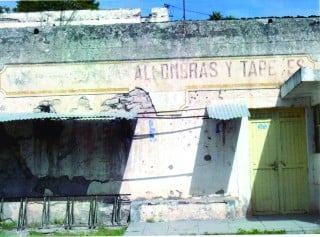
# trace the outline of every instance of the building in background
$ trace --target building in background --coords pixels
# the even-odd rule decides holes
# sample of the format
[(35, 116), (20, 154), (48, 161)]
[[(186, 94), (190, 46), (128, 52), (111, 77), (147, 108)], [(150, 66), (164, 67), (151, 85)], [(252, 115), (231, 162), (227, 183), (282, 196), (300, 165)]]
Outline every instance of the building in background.
[[(130, 194), (131, 204), (131, 220), (137, 221), (149, 219), (162, 220), (229, 218), (246, 215), (308, 213), (319, 212), (320, 204), (320, 142), (320, 106), (320, 66), (319, 17), (205, 21), (186, 21), (168, 22), (167, 8), (153, 10), (150, 18), (141, 18), (139, 10), (50, 12), (40, 13), (4, 13), (0, 22), (0, 110), (0, 168), (0, 197), (6, 198), (76, 196)], [(17, 212), (8, 203), (6, 215), (16, 219)]]

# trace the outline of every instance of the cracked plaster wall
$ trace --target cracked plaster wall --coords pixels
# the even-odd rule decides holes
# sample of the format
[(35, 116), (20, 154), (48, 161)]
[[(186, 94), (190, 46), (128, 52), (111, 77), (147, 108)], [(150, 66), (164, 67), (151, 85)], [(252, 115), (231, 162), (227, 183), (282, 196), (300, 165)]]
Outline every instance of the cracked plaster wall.
[(198, 21), (134, 24), (124, 24), (96, 26), (69, 26), (43, 27), (39, 28), (39, 34), (34, 34), (34, 28), (30, 27), (20, 28), (6, 28), (0, 29), (0, 41), (1, 45), (0, 52), (0, 64), (17, 63), (69, 62), (75, 62), (109, 60), (132, 60), (168, 58), (207, 57), (229, 57), (242, 56), (308, 54), (315, 60), (319, 61), (320, 48), (319, 37), (319, 18), (314, 18), (275, 18), (272, 23), (267, 23), (269, 19), (251, 20), (207, 21)]
[[(47, 191), (54, 195), (114, 194), (119, 193), (129, 154), (137, 120), (115, 119), (113, 120), (40, 120), (14, 121), (0, 124), (0, 136), (1, 140), (0, 151), (0, 165), (1, 169), (0, 180), (1, 184), (0, 197), (41, 196)], [(128, 93), (120, 94), (101, 101), (100, 112), (112, 110), (123, 111), (154, 112), (154, 108), (148, 94), (144, 91), (138, 88)], [(46, 112), (56, 112), (55, 105), (59, 104), (57, 100), (41, 100), (38, 106), (33, 109), (37, 112), (45, 107)], [(77, 112), (92, 110), (89, 99), (83, 95), (73, 110)]]
[[(125, 169), (132, 140), (135, 124), (126, 120), (102, 121), (40, 121), (33, 121), (11, 122), (0, 125), (0, 135), (2, 140), (0, 150), (0, 165), (1, 169), (0, 180), (1, 184), (0, 193), (0, 197), (40, 196), (44, 195), (46, 191), (58, 196), (65, 195), (76, 195), (118, 193), (120, 188), (115, 181), (121, 180)], [(89, 186), (97, 182), (102, 183), (108, 183), (109, 188), (102, 190), (96, 190)]]
[[(0, 29), (0, 65), (19, 63), (49, 63), (99, 61), (115, 61), (130, 60), (186, 58), (227, 57), (239, 57), (273, 55), (287, 55), (308, 54), (319, 67), (320, 47), (320, 35), (319, 18), (305, 18), (281, 19), (275, 18), (272, 23), (268, 23), (268, 19), (252, 20), (169, 22), (165, 23), (139, 24), (123, 24), (108, 26), (71, 26), (39, 27), (39, 34), (34, 34), (34, 27), (16, 29), (4, 28)], [(201, 131), (202, 121), (196, 120), (152, 121), (145, 119), (138, 122), (133, 144), (124, 174), (121, 191), (135, 192), (136, 197), (154, 197), (160, 194), (167, 197), (191, 196), (190, 190), (191, 178), (188, 174), (192, 173), (198, 152), (202, 163), (197, 163), (197, 167), (204, 167), (199, 171), (206, 169), (205, 164), (209, 162), (214, 163), (217, 156), (206, 162), (203, 153), (206, 148), (204, 144), (197, 151), (201, 133), (204, 138), (204, 131)], [(86, 110), (100, 111), (101, 105), (107, 100), (113, 101), (114, 97), (110, 95), (106, 98), (101, 95), (85, 95), (89, 103), (81, 96), (62, 96), (55, 95), (41, 98), (3, 98), (1, 102), (1, 108), (6, 111), (19, 111), (26, 106), (33, 109), (38, 107), (41, 100), (52, 101), (56, 98), (61, 99), (61, 103), (55, 104), (50, 102), (57, 111), (70, 111), (81, 107)], [(65, 168), (60, 160), (57, 164), (62, 169), (49, 168), (49, 163), (44, 162), (43, 168), (27, 169), (29, 163), (36, 162), (36, 158), (31, 161), (15, 162), (9, 164), (13, 167), (7, 172), (14, 174), (18, 170), (17, 178), (30, 176), (34, 172), (44, 177), (48, 174), (67, 175), (64, 179), (68, 182), (78, 176), (68, 174), (74, 162), (70, 162)], [(218, 91), (203, 92), (190, 91), (186, 98), (186, 105), (190, 107), (202, 106), (212, 98), (216, 100), (220, 96)], [(235, 182), (241, 174), (232, 177), (230, 191), (225, 183), (222, 188), (217, 185), (211, 190), (197, 190), (197, 194), (202, 192), (214, 194), (219, 191), (235, 193), (239, 191)], [(277, 103), (277, 90), (272, 90), (265, 92), (237, 92), (241, 96), (247, 93), (257, 94), (253, 97), (268, 98), (268, 106)], [(169, 93), (159, 93), (158, 99), (162, 104), (173, 103)], [(99, 190), (110, 187), (90, 178), (93, 190)], [(232, 156), (224, 155), (234, 151), (233, 147), (228, 147), (223, 151), (219, 151), (227, 161)], [(191, 133), (184, 131), (178, 135), (167, 131), (182, 130), (187, 128), (196, 127)], [(75, 178), (76, 182), (87, 188), (88, 182), (87, 178)], [(308, 104), (307, 100), (290, 102), (284, 106)], [(224, 98), (234, 98), (236, 92), (221, 92)], [(88, 170), (89, 177), (96, 175), (103, 180), (101, 173), (93, 174)], [(19, 192), (23, 193), (26, 186), (20, 185)], [(2, 151), (8, 153), (14, 150), (15, 145), (8, 150)], [(315, 169), (314, 174), (319, 173), (319, 164)], [(150, 177), (160, 177), (161, 177), (150, 182)], [(33, 185), (34, 179), (25, 179)], [(249, 182), (243, 183), (239, 182), (246, 188)], [(11, 161), (5, 160), (4, 167)], [(168, 133), (161, 136), (156, 133)], [(82, 156), (80, 164), (86, 158)], [(227, 166), (225, 170), (229, 171), (231, 167)], [(248, 163), (241, 163), (249, 168)], [(172, 146), (171, 151), (165, 149)], [(88, 128), (89, 131), (96, 128)], [(171, 187), (179, 187), (178, 190)], [(211, 127), (216, 125), (205, 125)], [(249, 197), (246, 192), (244, 196)], [(238, 134), (229, 134), (233, 136)]]

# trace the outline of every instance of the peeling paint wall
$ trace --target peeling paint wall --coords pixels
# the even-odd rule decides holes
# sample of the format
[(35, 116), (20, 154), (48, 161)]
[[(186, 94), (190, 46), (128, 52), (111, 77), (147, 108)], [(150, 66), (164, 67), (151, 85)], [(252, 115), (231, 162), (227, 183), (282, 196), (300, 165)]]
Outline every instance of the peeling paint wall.
[[(11, 122), (0, 125), (1, 146), (0, 151), (1, 172), (0, 177), (1, 186), (0, 193), (0, 197), (41, 196), (48, 194), (59, 196), (81, 195), (92, 194), (114, 194), (119, 193), (120, 185), (113, 181), (121, 181), (125, 170), (129, 152), (135, 127), (135, 121), (120, 120), (102, 121), (33, 121)], [(97, 184), (104, 185), (105, 189), (96, 189)]]
[(139, 119), (137, 125), (134, 140), (128, 161), (121, 190), (123, 193), (128, 192), (133, 194), (133, 198), (153, 198), (157, 197), (170, 198), (185, 198), (205, 196), (230, 196), (239, 198), (244, 206), (248, 204), (250, 196), (250, 189), (248, 185), (250, 178), (248, 151), (246, 119), (239, 119), (222, 122), (210, 119), (192, 118), (187, 119), (173, 120), (161, 120)]
[(141, 16), (141, 9), (125, 9), (103, 10), (74, 10), (59, 12), (61, 11), (46, 11), (40, 12), (18, 13), (2, 13), (0, 16), (0, 28), (27, 27), (48, 27), (52, 26), (75, 25), (102, 25), (117, 24), (130, 23), (153, 22), (167, 22), (169, 19), (168, 9), (163, 7), (164, 8), (152, 8), (150, 16), (146, 17)]
[(291, 55), (306, 54), (319, 63), (319, 18), (275, 18), (272, 23), (268, 23), (268, 19), (254, 20), (196, 21), (138, 24), (122, 24), (95, 26), (67, 26), (45, 27), (39, 28), (39, 34), (34, 34), (34, 27), (14, 28), (6, 28), (0, 29), (1, 41), (1, 64), (18, 63), (70, 62), (88, 62), (92, 61), (160, 59), (181, 58), (233, 57), (276, 55)]
[[(53, 195), (58, 196), (105, 194), (118, 194), (120, 190), (136, 127), (136, 120), (117, 119), (109, 120), (45, 120), (35, 120), (15, 121), (0, 123), (0, 136), (1, 140), (0, 151), (0, 165), (1, 169), (0, 180), (3, 184), (0, 189), (0, 197), (13, 197)], [(87, 113), (91, 111), (98, 112), (107, 112), (111, 110), (122, 111), (137, 111), (154, 113), (155, 109), (149, 96), (144, 90), (138, 88), (128, 93), (99, 97), (76, 96), (75, 103), (71, 105), (61, 98), (57, 99), (35, 98), (36, 105), (19, 105), (33, 108), (33, 112), (55, 112), (62, 113), (67, 109), (63, 106), (69, 105), (70, 112)], [(99, 108), (93, 107), (98, 99)]]
[(245, 170), (239, 172), (239, 161), (243, 167), (249, 167), (245, 154), (247, 148), (242, 146), (240, 142), (247, 135), (239, 128), (246, 129), (242, 124), (241, 119), (222, 122), (215, 121), (211, 119), (194, 119), (170, 120), (161, 121), (146, 118), (139, 119), (137, 124), (125, 120), (117, 121), (35, 121), (13, 122), (2, 124), (0, 135), (6, 142), (2, 144), (0, 151), (0, 165), (3, 169), (0, 176), (2, 185), (0, 191), (0, 197), (56, 195), (80, 195), (130, 193), (132, 200), (139, 199), (150, 199), (160, 197), (167, 199), (186, 198), (206, 196), (214, 198), (215, 196), (238, 197), (242, 205), (247, 205), (249, 196), (243, 191), (247, 189), (247, 185), (244, 181), (249, 178), (249, 173)]
[[(0, 89), (0, 110), (4, 112), (39, 112), (44, 108), (56, 112), (77, 112), (82, 113), (106, 111), (110, 109), (128, 110), (135, 109), (142, 113), (137, 121), (31, 121), (4, 123), (0, 125), (0, 196), (42, 195), (47, 192), (58, 195), (117, 193), (131, 193), (133, 199), (147, 201), (135, 210), (145, 210), (144, 220), (152, 212), (149, 202), (158, 198), (166, 200), (208, 198), (212, 201), (222, 197), (231, 197), (236, 215), (246, 215), (250, 200), (250, 172), (248, 130), (248, 120), (244, 118), (224, 122), (196, 117), (205, 115), (205, 106), (212, 101), (229, 100), (236, 98), (245, 99), (250, 108), (261, 108), (310, 106), (310, 98), (283, 100), (279, 97), (279, 87), (253, 89), (249, 88), (215, 89), (199, 88), (195, 84), (191, 87), (179, 87), (180, 81), (189, 79), (166, 79), (169, 91), (149, 91), (150, 81), (147, 70), (142, 67), (156, 62), (160, 69), (164, 60), (204, 60), (210, 58), (229, 58), (264, 57), (280, 58), (284, 55), (306, 55), (315, 67), (320, 68), (320, 41), (319, 18), (273, 19), (271, 24), (268, 19), (246, 20), (152, 23), (90, 26), (86, 25), (41, 26), (36, 34), (34, 27), (0, 28), (0, 76), (4, 74), (7, 65), (55, 65), (57, 71), (34, 70), (42, 76), (47, 75), (52, 79), (68, 66), (78, 63), (72, 74), (78, 85), (89, 90), (49, 93), (50, 85), (42, 84), (43, 90), (38, 94), (31, 94), (41, 84), (31, 85), (29, 90), (23, 87), (28, 77), (21, 77), (13, 83), (19, 90), (12, 94)], [(89, 74), (98, 81), (105, 71), (95, 74), (102, 61), (109, 65), (137, 63), (141, 66), (135, 75), (142, 89), (130, 93), (128, 88), (135, 87), (135, 81), (124, 87), (118, 87), (128, 76), (125, 69), (115, 66), (111, 74), (124, 75), (115, 82), (108, 81), (108, 87), (101, 91), (86, 87), (86, 79)], [(312, 152), (312, 135), (308, 132), (309, 150), (309, 179), (314, 210), (320, 210), (318, 176), (320, 167), (318, 156)], [(177, 118), (163, 119), (163, 114), (154, 113), (168, 110), (180, 110), (170, 114)], [(68, 82), (68, 75), (53, 81), (63, 84)], [(230, 211), (229, 206), (219, 203), (217, 209)], [(177, 219), (183, 212), (183, 208), (177, 207)], [(200, 79), (193, 69), (189, 73)], [(237, 71), (243, 78), (248, 74)], [(262, 81), (266, 81), (266, 76), (260, 76)], [(154, 86), (162, 82), (152, 81)], [(91, 63), (84, 66), (78, 66), (82, 63)], [(213, 77), (211, 85), (216, 83)], [(307, 120), (308, 125), (313, 121)]]

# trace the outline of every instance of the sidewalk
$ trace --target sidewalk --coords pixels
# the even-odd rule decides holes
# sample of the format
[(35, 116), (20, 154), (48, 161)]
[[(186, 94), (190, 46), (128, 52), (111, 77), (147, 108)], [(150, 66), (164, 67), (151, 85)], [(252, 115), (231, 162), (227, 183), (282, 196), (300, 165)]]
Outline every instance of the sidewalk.
[(225, 234), (229, 235), (236, 234), (241, 230), (250, 231), (256, 229), (259, 231), (266, 231), (285, 230), (286, 234), (320, 234), (320, 216), (300, 215), (293, 216), (265, 216), (242, 218), (231, 220), (198, 220), (166, 222), (149, 223), (143, 222), (136, 222), (130, 223), (126, 232), (125, 235), (129, 236), (162, 235), (204, 235)]

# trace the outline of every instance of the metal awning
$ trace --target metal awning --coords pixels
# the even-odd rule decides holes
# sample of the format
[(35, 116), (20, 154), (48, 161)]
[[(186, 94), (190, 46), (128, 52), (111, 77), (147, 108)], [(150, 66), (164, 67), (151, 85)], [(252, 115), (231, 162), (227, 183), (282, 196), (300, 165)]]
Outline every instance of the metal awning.
[(226, 102), (222, 101), (220, 102), (212, 103), (206, 107), (209, 118), (217, 119), (222, 120), (226, 120), (245, 117), (250, 117), (250, 113), (247, 106), (245, 102), (239, 101), (232, 101)]
[(319, 96), (320, 92), (320, 70), (316, 70), (311, 68), (303, 67), (302, 67), (287, 80), (280, 88), (281, 98), (290, 98), (305, 97), (310, 96), (312, 97)]
[(43, 119), (60, 120), (70, 120), (74, 119), (83, 120), (91, 120), (106, 119), (110, 120), (119, 118), (122, 119), (133, 119), (137, 117), (137, 113), (135, 112), (117, 111), (109, 111), (107, 112), (82, 114), (68, 113), (70, 114), (56, 113), (47, 113), (43, 112), (35, 113), (30, 113), (26, 112), (22, 113), (12, 113), (0, 112), (0, 122), (18, 121), (25, 120), (39, 120)]

